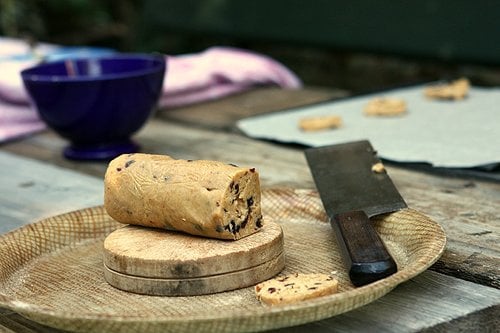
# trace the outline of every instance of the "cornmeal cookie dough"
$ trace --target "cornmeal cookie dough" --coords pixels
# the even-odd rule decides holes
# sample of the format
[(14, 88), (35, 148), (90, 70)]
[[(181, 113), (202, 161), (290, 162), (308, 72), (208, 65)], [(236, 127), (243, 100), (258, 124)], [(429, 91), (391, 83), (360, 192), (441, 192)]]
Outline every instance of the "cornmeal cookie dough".
[(318, 131), (328, 129), (339, 128), (342, 124), (342, 117), (335, 115), (328, 115), (324, 116), (306, 117), (300, 119), (298, 124), (300, 129), (303, 131)]
[(269, 305), (288, 304), (335, 293), (338, 291), (338, 280), (332, 276), (318, 273), (308, 274), (298, 274), (279, 276), (273, 279), (260, 283), (255, 286), (255, 291), (257, 298), (261, 303)]
[(181, 231), (191, 234), (214, 238), (235, 240), (254, 233), (264, 226), (261, 211), (261, 196), (259, 175), (255, 168), (244, 168), (216, 161), (200, 160), (177, 160), (165, 155), (135, 154), (126, 154), (116, 158), (109, 163), (105, 176), (104, 202), (107, 213), (118, 222)]
[(424, 93), (425, 96), (432, 99), (438, 99), (459, 100), (464, 99), (468, 94), (470, 86), (469, 80), (465, 78), (461, 78), (452, 82), (448, 84), (442, 84), (429, 87), (425, 88)]
[(407, 106), (405, 101), (401, 99), (394, 98), (378, 97), (370, 100), (364, 109), (364, 114), (368, 116), (393, 116), (400, 115), (404, 114), (407, 110)]

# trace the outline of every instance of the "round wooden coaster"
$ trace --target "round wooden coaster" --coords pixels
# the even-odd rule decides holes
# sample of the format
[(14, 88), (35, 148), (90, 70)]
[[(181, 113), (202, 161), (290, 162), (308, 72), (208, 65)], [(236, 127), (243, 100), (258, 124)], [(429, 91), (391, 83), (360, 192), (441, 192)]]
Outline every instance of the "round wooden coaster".
[(277, 257), (257, 266), (248, 269), (216, 275), (195, 278), (173, 279), (149, 278), (123, 274), (110, 269), (104, 264), (104, 276), (107, 282), (116, 288), (127, 291), (142, 294), (162, 296), (189, 296), (210, 294), (243, 288), (250, 286), (271, 278), (283, 270), (285, 263), (285, 257), (283, 251)]
[(104, 276), (107, 282), (120, 289), (138, 293), (156, 295), (198, 295), (219, 292), (241, 288), (256, 284), (277, 274), (284, 268), (283, 233), (280, 225), (269, 221), (259, 232), (236, 241), (198, 237), (182, 233), (130, 225), (118, 229), (109, 234), (104, 241)]

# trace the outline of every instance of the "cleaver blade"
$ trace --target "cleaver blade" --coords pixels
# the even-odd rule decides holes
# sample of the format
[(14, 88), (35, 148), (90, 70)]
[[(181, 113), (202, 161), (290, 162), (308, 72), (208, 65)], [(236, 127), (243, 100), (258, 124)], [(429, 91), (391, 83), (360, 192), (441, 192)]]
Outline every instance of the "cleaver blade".
[(381, 161), (368, 140), (358, 141), (321, 147), (306, 149), (305, 154), (324, 207), (337, 238), (344, 261), (348, 269), (351, 282), (356, 286), (361, 286), (384, 278), (396, 272), (397, 266), (369, 219), (374, 216), (399, 210), (408, 207), (384, 169), (380, 171), (375, 171), (371, 168)]

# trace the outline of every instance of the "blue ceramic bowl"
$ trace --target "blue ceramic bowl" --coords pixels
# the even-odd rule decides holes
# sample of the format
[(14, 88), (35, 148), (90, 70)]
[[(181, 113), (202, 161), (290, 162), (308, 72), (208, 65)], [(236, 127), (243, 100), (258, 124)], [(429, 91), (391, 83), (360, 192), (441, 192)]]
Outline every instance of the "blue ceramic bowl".
[(161, 94), (165, 70), (165, 58), (160, 55), (130, 55), (122, 54), (98, 58), (70, 59), (42, 64), (25, 70), (21, 72), (22, 80), (42, 119), (52, 129), (71, 143), (64, 151), (65, 157), (73, 159), (111, 159), (120, 154), (138, 151), (138, 146), (130, 139), (132, 134), (141, 128), (152, 113)]

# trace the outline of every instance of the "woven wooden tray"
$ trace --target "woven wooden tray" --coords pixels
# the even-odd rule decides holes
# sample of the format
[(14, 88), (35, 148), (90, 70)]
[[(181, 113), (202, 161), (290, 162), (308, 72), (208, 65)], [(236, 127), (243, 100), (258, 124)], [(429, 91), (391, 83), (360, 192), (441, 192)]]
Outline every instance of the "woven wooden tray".
[(392, 276), (360, 288), (351, 285), (338, 252), (334, 236), (316, 192), (307, 190), (281, 189), (264, 190), (262, 202), (265, 218), (281, 223), (285, 237), (286, 273), (335, 272), (339, 279), (340, 293), (291, 305), (271, 307), (262, 306), (255, 298), (253, 287), (228, 292), (199, 296), (171, 297), (147, 296), (124, 292), (110, 286), (103, 278), (102, 247), (104, 237), (119, 226), (105, 212), (104, 207), (93, 207), (49, 218), (23, 227), (0, 237), (0, 306), (11, 309), (30, 319), (52, 327), (79, 332), (235, 332), (258, 331), (301, 324), (326, 318), (351, 310), (376, 300), (401, 283), (424, 271), (438, 259), (445, 247), (445, 234), (439, 225), (419, 212), (409, 209), (379, 217), (374, 222), (378, 231), (398, 265), (398, 272)]

